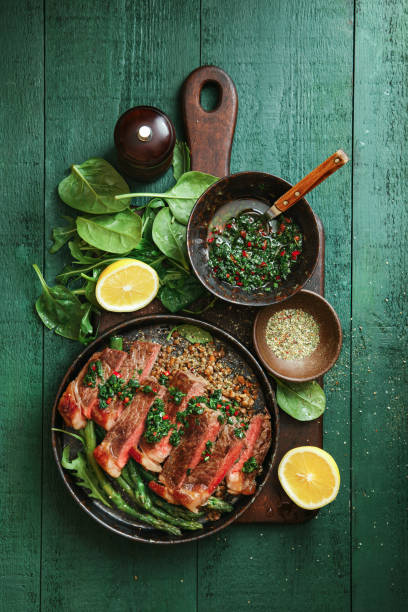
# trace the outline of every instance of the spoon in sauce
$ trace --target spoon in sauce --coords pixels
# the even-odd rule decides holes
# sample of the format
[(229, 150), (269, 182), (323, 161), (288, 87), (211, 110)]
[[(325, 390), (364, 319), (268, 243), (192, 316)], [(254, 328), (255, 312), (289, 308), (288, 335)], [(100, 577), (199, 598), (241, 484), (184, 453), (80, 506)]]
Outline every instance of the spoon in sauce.
[(232, 201), (222, 207), (217, 212), (212, 222), (212, 228), (217, 227), (219, 229), (223, 228), (230, 218), (249, 214), (254, 217), (258, 217), (258, 222), (260, 219), (265, 227), (265, 233), (276, 231), (277, 223), (275, 220), (279, 215), (285, 212), (326, 179), (349, 161), (347, 154), (341, 148), (328, 158), (287, 191), (275, 201), (273, 205), (268, 207), (265, 202), (255, 201), (251, 198)]

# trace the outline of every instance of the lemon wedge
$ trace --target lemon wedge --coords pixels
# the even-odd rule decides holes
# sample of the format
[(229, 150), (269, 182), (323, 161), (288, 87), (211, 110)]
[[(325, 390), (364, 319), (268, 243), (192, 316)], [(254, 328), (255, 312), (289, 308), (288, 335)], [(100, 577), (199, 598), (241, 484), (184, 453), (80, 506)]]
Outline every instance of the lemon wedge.
[(159, 279), (157, 273), (152, 267), (145, 263), (135, 259), (121, 259), (108, 266), (100, 275), (96, 285), (95, 293), (98, 303), (106, 310), (113, 312), (131, 312), (142, 308), (151, 302), (157, 294), (159, 287)]
[(294, 503), (302, 508), (310, 510), (321, 508), (334, 500), (338, 494), (340, 483), (340, 475), (337, 464), (331, 455), (322, 449), (314, 446), (303, 446), (292, 449), (285, 454), (280, 463), (278, 470), (278, 476), (281, 484), (286, 493)]

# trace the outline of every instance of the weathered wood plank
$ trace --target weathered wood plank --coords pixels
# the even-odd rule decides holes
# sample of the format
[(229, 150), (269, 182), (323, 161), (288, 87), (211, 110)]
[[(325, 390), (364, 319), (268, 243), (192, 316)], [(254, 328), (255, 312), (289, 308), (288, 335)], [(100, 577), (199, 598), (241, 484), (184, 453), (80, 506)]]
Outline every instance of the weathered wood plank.
[[(178, 89), (184, 78), (199, 62), (199, 20), (198, 3), (160, 2), (87, 2), (64, 3), (48, 0), (46, 4), (46, 144), (47, 158), (46, 201), (46, 237), (66, 210), (58, 200), (56, 187), (70, 165), (96, 155), (113, 159), (113, 127), (121, 112), (136, 104), (154, 104), (178, 120)], [(195, 610), (196, 594), (196, 545), (172, 548), (136, 545), (109, 533), (85, 516), (67, 494), (57, 474), (49, 443), (50, 409), (59, 380), (70, 361), (81, 348), (73, 343), (46, 333), (45, 344), (44, 470), (43, 508), (44, 518), (42, 582), (42, 605), (44, 610), (134, 609), (154, 612), (158, 610)], [(64, 252), (61, 256), (47, 256), (47, 278), (51, 280), (68, 255)]]
[[(339, 147), (351, 150), (353, 46), (353, 2), (336, 3), (316, 2), (253, 2), (236, 8), (236, 3), (204, 0), (202, 14), (202, 63), (216, 63), (226, 70), (234, 80), (238, 89), (239, 109), (236, 137), (232, 153), (231, 170), (259, 170), (273, 173), (294, 182)], [(324, 446), (337, 460), (342, 474), (343, 484), (337, 501), (310, 523), (294, 527), (264, 525), (232, 527), (216, 539), (199, 543), (199, 609), (281, 609), (294, 610), (304, 606), (314, 610), (327, 610), (333, 600), (338, 611), (349, 609), (349, 503), (348, 474), (350, 465), (349, 450), (349, 362), (350, 286), (351, 170), (347, 167), (310, 194), (309, 201), (322, 219), (326, 230), (326, 295), (339, 313), (345, 333), (345, 342), (340, 360), (324, 381), (328, 397), (328, 408), (324, 423)]]
[(408, 594), (407, 573), (407, 515), (408, 493), (406, 483), (406, 469), (408, 461), (406, 406), (406, 392), (408, 379), (406, 362), (408, 349), (406, 295), (408, 260), (407, 256), (408, 216), (406, 197), (408, 182), (406, 113), (408, 100), (408, 69), (406, 45), (408, 26), (408, 7), (406, 2), (391, 1), (375, 4), (362, 0), (356, 4), (356, 56), (355, 79), (353, 276), (353, 446), (352, 497), (353, 519), (353, 610), (400, 610), (406, 607)]
[(0, 166), (0, 199), (2, 203), (1, 244), (1, 279), (2, 313), (0, 323), (0, 333), (3, 361), (0, 377), (1, 398), (0, 431), (0, 506), (1, 525), (0, 590), (2, 597), (0, 604), (1, 610), (36, 610), (39, 604), (41, 524), (42, 342), (43, 333), (34, 313), (33, 304), (40, 290), (30, 263), (36, 262), (42, 266), (43, 249), (43, 42), (42, 1), (18, 2), (5, 1), (1, 3), (0, 18), (2, 33), (0, 40), (0, 69), (2, 80), (2, 90), (0, 100), (0, 128), (2, 151)]

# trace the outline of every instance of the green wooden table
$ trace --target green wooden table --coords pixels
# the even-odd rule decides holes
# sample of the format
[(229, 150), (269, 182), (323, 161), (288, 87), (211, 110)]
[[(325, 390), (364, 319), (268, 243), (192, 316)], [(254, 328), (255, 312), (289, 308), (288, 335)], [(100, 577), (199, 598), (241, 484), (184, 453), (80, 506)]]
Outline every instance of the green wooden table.
[[(407, 218), (407, 139), (408, 68), (407, 57), (408, 5), (406, 0), (325, 0), (109, 0), (4, 0), (0, 3), (1, 121), (2, 291), (1, 342), (5, 360), (1, 373), (1, 500), (0, 609), (15, 612), (36, 610), (177, 611), (272, 610), (353, 611), (402, 610), (407, 600), (407, 507), (406, 354)], [(178, 94), (180, 85), (193, 68), (213, 62), (229, 72), (238, 89), (240, 106), (231, 166), (232, 172), (247, 169), (271, 172), (294, 182), (340, 146), (350, 154), (353, 162), (309, 196), (326, 229), (326, 295), (340, 315), (345, 337), (340, 360), (324, 380), (329, 402), (324, 424), (324, 447), (336, 457), (343, 482), (338, 499), (310, 522), (299, 526), (237, 525), (197, 544), (163, 548), (129, 543), (98, 526), (73, 503), (57, 473), (50, 447), (50, 409), (59, 380), (80, 347), (43, 330), (32, 309), (40, 288), (30, 264), (37, 262), (51, 283), (63, 257), (49, 255), (50, 231), (64, 211), (55, 189), (70, 165), (96, 155), (113, 160), (113, 127), (119, 115), (134, 104), (155, 104), (171, 116), (181, 134)], [(159, 188), (170, 181), (169, 175), (158, 182)]]

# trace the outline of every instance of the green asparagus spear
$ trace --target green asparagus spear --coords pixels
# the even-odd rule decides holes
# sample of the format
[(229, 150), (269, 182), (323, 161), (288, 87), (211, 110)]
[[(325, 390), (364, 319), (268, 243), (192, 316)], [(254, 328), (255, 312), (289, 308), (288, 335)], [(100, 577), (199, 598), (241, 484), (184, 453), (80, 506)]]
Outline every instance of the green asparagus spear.
[(211, 497), (210, 497), (205, 505), (205, 507), (210, 509), (213, 510), (217, 510), (225, 513), (230, 512), (233, 510), (233, 506), (227, 502), (219, 498), (213, 496)]
[[(190, 519), (186, 520), (185, 518), (168, 513), (154, 505), (152, 501), (152, 497), (141, 477), (137, 472), (136, 466), (133, 462), (129, 462), (127, 466), (129, 475), (134, 483), (133, 496), (127, 491), (130, 496), (135, 499), (136, 503), (155, 516), (172, 524), (188, 530), (197, 530), (203, 528), (202, 524), (195, 520)], [(193, 514), (194, 518), (197, 518), (197, 515)]]
[[(168, 502), (159, 496), (152, 492), (151, 494), (151, 498), (155, 506), (158, 506), (173, 516), (189, 520), (190, 519), (195, 519), (204, 516), (204, 512), (194, 513), (183, 507), (172, 504)], [(137, 470), (145, 482), (149, 482), (158, 478), (139, 464), (135, 464), (132, 460), (127, 465)]]
[(151, 515), (140, 512), (129, 506), (119, 493), (114, 489), (108, 480), (104, 475), (101, 469), (97, 463), (93, 455), (93, 451), (96, 445), (95, 433), (92, 420), (88, 422), (84, 430), (82, 430), (85, 450), (88, 462), (97, 479), (100, 486), (111, 502), (120, 510), (160, 530), (165, 531), (174, 535), (181, 535), (181, 531), (175, 526), (166, 523)]
[(120, 336), (111, 336), (110, 339), (110, 348), (112, 349), (119, 350), (123, 350), (123, 338)]

